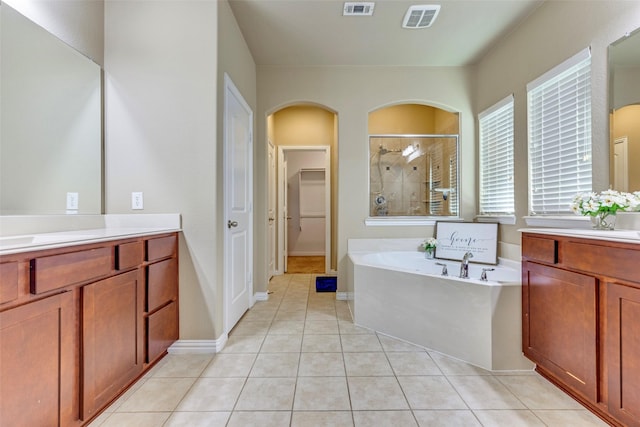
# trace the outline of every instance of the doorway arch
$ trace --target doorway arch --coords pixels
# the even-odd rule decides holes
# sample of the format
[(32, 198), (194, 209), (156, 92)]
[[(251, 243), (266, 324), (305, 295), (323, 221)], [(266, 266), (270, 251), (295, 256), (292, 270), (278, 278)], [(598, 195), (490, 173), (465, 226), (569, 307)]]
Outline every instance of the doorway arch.
[[(272, 150), (281, 154), (282, 158), (277, 161), (274, 168), (269, 160), (268, 186), (271, 191), (278, 188), (277, 182), (282, 186), (282, 164), (284, 153), (305, 152), (309, 153), (322, 152), (326, 157), (326, 165), (322, 168), (326, 170), (326, 185), (327, 195), (326, 199), (325, 246), (325, 273), (334, 273), (337, 269), (337, 190), (338, 114), (332, 109), (320, 104), (305, 102), (298, 102), (285, 105), (271, 111), (267, 116), (267, 140), (269, 157), (271, 157)], [(285, 273), (283, 235), (287, 214), (283, 212), (283, 202), (282, 197), (276, 197), (276, 203), (274, 219), (275, 231), (269, 226), (269, 233), (275, 232), (280, 239), (268, 238), (268, 259), (275, 258), (274, 266), (269, 262), (269, 275)], [(309, 222), (315, 221), (309, 218)]]

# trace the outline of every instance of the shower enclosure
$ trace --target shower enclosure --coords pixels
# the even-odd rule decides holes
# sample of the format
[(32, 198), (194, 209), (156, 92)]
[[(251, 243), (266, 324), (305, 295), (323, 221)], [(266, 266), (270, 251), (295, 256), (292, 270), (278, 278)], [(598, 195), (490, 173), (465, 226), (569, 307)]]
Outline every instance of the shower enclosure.
[(369, 140), (370, 172), (370, 217), (389, 216), (458, 216), (458, 135), (370, 135)]

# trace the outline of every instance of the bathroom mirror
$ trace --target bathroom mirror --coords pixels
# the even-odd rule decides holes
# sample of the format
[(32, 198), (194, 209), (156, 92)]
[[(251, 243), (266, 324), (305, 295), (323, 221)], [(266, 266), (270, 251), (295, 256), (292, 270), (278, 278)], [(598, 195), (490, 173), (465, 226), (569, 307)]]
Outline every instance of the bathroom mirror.
[(640, 28), (610, 45), (608, 53), (609, 57), (610, 156), (610, 184), (613, 189), (620, 191), (640, 191), (640, 168), (631, 166), (640, 164)]
[(1, 52), (0, 92), (0, 215), (62, 214), (67, 213), (102, 214), (102, 154), (101, 71), (99, 66), (7, 5), (3, 2), (0, 6), (0, 30)]
[(370, 217), (406, 216), (410, 217), (421, 216), (458, 216), (458, 135), (370, 135), (369, 142), (370, 186)]

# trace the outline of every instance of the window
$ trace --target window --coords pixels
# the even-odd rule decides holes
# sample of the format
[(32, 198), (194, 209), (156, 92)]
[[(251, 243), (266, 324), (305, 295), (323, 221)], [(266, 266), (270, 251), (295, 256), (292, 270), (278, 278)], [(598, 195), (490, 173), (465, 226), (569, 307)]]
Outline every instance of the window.
[(514, 205), (514, 99), (511, 95), (479, 114), (480, 150), (480, 188), (479, 207), (480, 215), (513, 215), (515, 211)]
[(591, 115), (590, 52), (587, 48), (527, 85), (528, 105), (529, 183), (530, 210), (532, 215), (541, 214), (571, 214), (570, 203), (576, 193), (592, 191), (591, 142)]

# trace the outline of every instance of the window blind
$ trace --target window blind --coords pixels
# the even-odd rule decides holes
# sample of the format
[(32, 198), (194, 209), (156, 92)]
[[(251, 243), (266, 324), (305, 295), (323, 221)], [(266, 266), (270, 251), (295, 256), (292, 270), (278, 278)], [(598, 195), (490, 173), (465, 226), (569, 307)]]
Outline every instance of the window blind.
[(590, 52), (587, 48), (527, 85), (528, 112), (529, 184), (530, 210), (532, 214), (560, 214), (571, 213), (570, 204), (573, 197), (580, 192), (590, 192), (592, 187), (591, 136), (591, 111)]
[(514, 214), (514, 123), (514, 99), (511, 95), (479, 114), (480, 150), (480, 186), (479, 209), (481, 215)]

